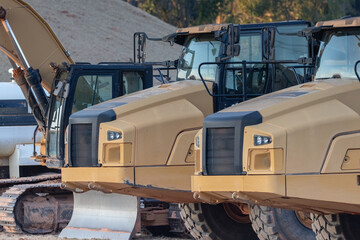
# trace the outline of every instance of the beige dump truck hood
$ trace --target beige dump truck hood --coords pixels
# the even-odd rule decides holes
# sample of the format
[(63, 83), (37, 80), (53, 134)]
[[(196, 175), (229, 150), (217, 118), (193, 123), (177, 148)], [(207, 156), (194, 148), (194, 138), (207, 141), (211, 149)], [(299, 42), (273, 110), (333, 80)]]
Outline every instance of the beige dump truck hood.
[[(50, 91), (55, 74), (49, 64), (52, 62), (56, 64), (60, 64), (64, 62), (71, 64), (73, 62), (60, 42), (50, 27), (40, 15), (26, 3), (20, 0), (0, 0), (0, 5), (5, 11), (5, 18), (8, 22), (26, 59), (30, 66), (35, 69), (39, 69), (42, 77), (42, 85), (46, 90)], [(13, 42), (4, 26), (5, 22), (1, 20), (2, 23), (0, 27), (0, 50), (3, 52), (16, 63), (23, 68), (27, 68), (23, 64), (15, 49)]]

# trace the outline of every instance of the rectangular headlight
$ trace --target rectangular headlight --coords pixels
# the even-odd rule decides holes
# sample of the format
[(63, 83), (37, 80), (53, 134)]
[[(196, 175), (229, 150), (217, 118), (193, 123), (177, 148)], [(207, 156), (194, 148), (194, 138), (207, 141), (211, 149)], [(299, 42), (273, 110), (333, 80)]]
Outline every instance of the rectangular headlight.
[(120, 139), (122, 138), (122, 133), (120, 132), (112, 131), (108, 131), (107, 134), (107, 140), (110, 141)]
[(258, 135), (254, 135), (254, 146), (264, 145), (266, 144), (270, 144), (272, 141), (271, 137), (267, 136)]

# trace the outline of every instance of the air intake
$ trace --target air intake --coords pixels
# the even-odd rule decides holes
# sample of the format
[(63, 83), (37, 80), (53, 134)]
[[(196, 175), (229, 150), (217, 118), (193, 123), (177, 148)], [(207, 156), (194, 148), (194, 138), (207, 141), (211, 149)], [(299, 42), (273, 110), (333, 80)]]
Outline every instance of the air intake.
[(72, 166), (77, 167), (90, 167), (93, 165), (91, 159), (91, 153), (92, 145), (91, 147), (92, 139), (92, 125), (90, 124), (75, 124), (71, 125), (71, 154)]
[(246, 126), (258, 124), (262, 122), (262, 117), (260, 113), (255, 111), (246, 111), (240, 112), (219, 112), (211, 115), (205, 118), (203, 128), (204, 135), (203, 150), (203, 166), (205, 175), (240, 175), (247, 174), (243, 170), (242, 152), (243, 148), (243, 137), (244, 129)]
[(235, 155), (234, 154), (235, 129), (236, 128), (208, 128), (206, 134), (206, 155), (207, 157), (206, 168), (209, 175), (221, 175), (236, 174), (235, 170), (236, 168), (234, 164)]

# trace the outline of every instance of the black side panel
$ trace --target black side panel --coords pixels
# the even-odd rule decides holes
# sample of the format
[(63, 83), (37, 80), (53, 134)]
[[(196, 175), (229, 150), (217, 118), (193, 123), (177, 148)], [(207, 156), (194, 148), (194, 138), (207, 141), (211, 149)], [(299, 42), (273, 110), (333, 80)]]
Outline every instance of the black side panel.
[(28, 112), (28, 105), (26, 101), (27, 100), (0, 100), (0, 115), (10, 115), (23, 114), (27, 114)]
[(258, 124), (262, 122), (262, 117), (260, 113), (256, 111), (248, 111), (246, 112), (219, 112), (206, 117), (204, 121), (203, 132), (203, 164), (204, 174), (209, 175), (237, 175), (244, 174), (243, 170), (242, 161), (243, 138), (243, 134), (245, 126), (254, 125)]
[(34, 117), (31, 113), (28, 113), (28, 105), (26, 101), (27, 100), (19, 99), (15, 99), (13, 100), (0, 100), (0, 126), (20, 126), (37, 125), (37, 123)]
[(37, 125), (37, 123), (31, 113), (24, 115), (0, 115), (0, 126), (24, 126)]

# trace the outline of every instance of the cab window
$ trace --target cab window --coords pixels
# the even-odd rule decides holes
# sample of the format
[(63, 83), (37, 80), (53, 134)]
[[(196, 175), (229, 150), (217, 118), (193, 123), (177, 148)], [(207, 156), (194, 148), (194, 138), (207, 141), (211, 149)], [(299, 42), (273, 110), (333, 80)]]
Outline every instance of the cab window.
[(123, 95), (128, 94), (139, 91), (144, 89), (144, 83), (145, 73), (141, 72), (123, 72), (122, 76), (123, 84)]
[(78, 78), (77, 82), (72, 109), (72, 113), (76, 112), (101, 102), (109, 100), (113, 98), (113, 75), (82, 75)]
[(277, 26), (277, 31), (275, 37), (275, 41), (274, 45), (275, 49), (275, 60), (296, 60), (302, 57), (308, 57), (309, 51), (308, 42), (305, 37), (300, 37), (296, 35), (285, 35), (289, 33), (294, 33), (298, 32), (307, 27), (307, 25), (303, 25)]
[[(213, 35), (204, 34), (204, 35), (197, 36), (190, 39), (186, 43), (183, 48), (181, 56), (179, 58), (178, 67), (178, 71), (177, 80), (201, 80), (200, 76), (198, 72), (199, 65), (204, 62), (215, 62), (216, 57), (219, 55), (220, 43), (219, 41), (214, 40)], [(203, 65), (201, 68), (201, 73), (204, 79), (210, 81), (215, 81), (216, 65)]]
[[(264, 93), (267, 75), (266, 74), (266, 65), (258, 63), (259, 64), (246, 64), (246, 83), (243, 83), (244, 76), (242, 70), (242, 64), (231, 64), (227, 67), (226, 71), (226, 75), (225, 94), (243, 94), (246, 87), (246, 94), (259, 94)], [(240, 55), (231, 59), (232, 62), (239, 62), (243, 61), (252, 62), (261, 62), (262, 58), (262, 40), (260, 31), (259, 33), (245, 34), (240, 35), (240, 49), (241, 47)]]
[(57, 96), (55, 102), (53, 109), (53, 113), (51, 117), (48, 139), (48, 155), (51, 157), (56, 157), (58, 152), (59, 152), (60, 132), (61, 120), (61, 116), (63, 108), (64, 102), (64, 98), (61, 98)]
[[(298, 32), (307, 27), (307, 25), (296, 25), (284, 26), (278, 26), (277, 29), (274, 46), (275, 50), (275, 60), (281, 61), (282, 60), (296, 60), (300, 58), (309, 56), (309, 47), (308, 42), (306, 38), (295, 35), (285, 35), (289, 33), (294, 33)], [(287, 64), (281, 63), (275, 65), (275, 78), (273, 84), (272, 90), (275, 91), (292, 86), (305, 81), (308, 68), (294, 68), (290, 66), (299, 66), (299, 64)]]

